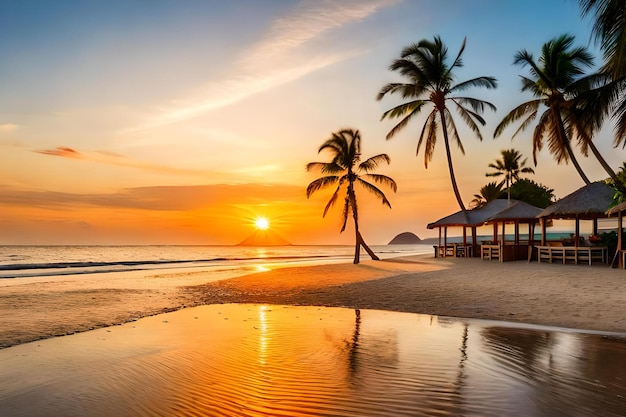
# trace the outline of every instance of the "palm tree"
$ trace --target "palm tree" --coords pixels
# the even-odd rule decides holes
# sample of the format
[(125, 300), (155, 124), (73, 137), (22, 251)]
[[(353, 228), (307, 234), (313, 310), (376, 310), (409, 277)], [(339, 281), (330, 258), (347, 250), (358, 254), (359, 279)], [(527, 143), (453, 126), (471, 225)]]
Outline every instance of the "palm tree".
[(368, 246), (359, 232), (358, 209), (355, 188), (357, 184), (381, 199), (383, 204), (391, 208), (390, 202), (382, 191), (373, 184), (363, 179), (366, 178), (376, 183), (387, 186), (396, 192), (397, 186), (394, 180), (388, 176), (372, 173), (382, 162), (391, 163), (388, 154), (379, 154), (361, 162), (361, 138), (359, 130), (343, 129), (335, 133), (319, 147), (318, 153), (328, 149), (332, 155), (332, 160), (328, 162), (312, 162), (306, 165), (307, 172), (318, 168), (324, 176), (315, 180), (308, 185), (306, 192), (307, 198), (320, 189), (336, 185), (336, 188), (324, 210), (323, 218), (339, 198), (341, 191), (345, 188), (345, 196), (342, 214), (342, 222), (341, 233), (345, 230), (350, 212), (354, 222), (356, 242), (355, 247), (354, 263), (358, 265), (360, 258), (360, 247), (362, 246), (373, 260), (380, 260)]
[(484, 206), (491, 201), (498, 199), (502, 193), (502, 183), (498, 183), (494, 181), (487, 184), (480, 189), (479, 194), (475, 194), (473, 199), (470, 203), (470, 207), (473, 209), (480, 208)]
[(403, 49), (400, 59), (395, 59), (389, 67), (391, 71), (397, 71), (406, 78), (407, 83), (390, 83), (381, 88), (377, 96), (378, 101), (388, 94), (398, 94), (404, 99), (410, 100), (383, 113), (381, 120), (388, 118), (401, 118), (400, 122), (390, 130), (385, 138), (390, 139), (407, 125), (409, 121), (417, 116), (426, 105), (432, 106), (421, 131), (418, 141), (416, 155), (424, 141), (424, 161), (426, 169), (432, 158), (438, 135), (438, 126), (441, 125), (452, 187), (460, 208), (467, 212), (459, 192), (455, 177), (450, 149), (449, 134), (464, 155), (464, 150), (453, 118), (447, 103), (452, 103), (462, 119), (478, 137), (481, 141), (482, 139), (478, 124), (485, 126), (485, 121), (481, 116), (485, 107), (496, 110), (495, 106), (487, 101), (455, 95), (472, 87), (497, 88), (496, 78), (490, 77), (478, 77), (455, 84), (454, 70), (463, 66), (461, 57), (466, 45), (465, 39), (451, 66), (448, 60), (448, 49), (437, 35), (433, 41), (424, 39)]
[(593, 14), (595, 19), (592, 35), (599, 44), (603, 52), (604, 62), (600, 72), (606, 74), (609, 79), (606, 84), (597, 89), (599, 96), (594, 100), (590, 100), (594, 111), (592, 113), (600, 117), (600, 122), (611, 113), (616, 122), (616, 131), (614, 143), (615, 147), (619, 146), (626, 147), (626, 96), (624, 92), (626, 85), (626, 3), (622, 0), (579, 0), (582, 16)]
[(537, 116), (541, 105), (547, 109), (541, 114), (533, 133), (533, 162), (537, 165), (537, 152), (542, 150), (546, 136), (549, 150), (559, 164), (571, 160), (577, 171), (586, 184), (591, 183), (580, 166), (573, 152), (571, 141), (573, 137), (577, 138), (582, 154), (586, 157), (589, 148), (612, 178), (615, 174), (601, 155), (591, 139), (593, 123), (589, 121), (592, 117), (587, 115), (582, 103), (589, 102), (588, 91), (597, 80), (596, 76), (580, 77), (584, 74), (583, 67), (591, 67), (593, 63), (592, 55), (583, 47), (572, 48), (574, 37), (570, 35), (562, 35), (543, 44), (541, 56), (536, 63), (532, 54), (525, 50), (521, 50), (516, 54), (514, 63), (523, 66), (529, 66), (532, 79), (522, 76), (522, 92), (530, 91), (535, 98), (518, 106), (506, 115), (496, 128), (494, 137), (498, 137), (511, 123), (524, 118), (513, 137), (533, 123)]
[(526, 159), (521, 160), (522, 156), (518, 151), (514, 149), (508, 150), (501, 150), (502, 159), (497, 159), (495, 163), (491, 163), (487, 166), (495, 170), (494, 172), (484, 174), (488, 177), (496, 177), (504, 175), (504, 179), (499, 183), (500, 187), (506, 184), (508, 199), (509, 202), (511, 197), (510, 190), (510, 186), (515, 182), (519, 180), (521, 173), (534, 174), (534, 170), (530, 167), (526, 167)]
[(593, 13), (595, 20), (592, 31), (592, 35), (600, 44), (604, 57), (604, 64), (602, 68), (602, 72), (611, 74), (614, 79), (619, 79), (626, 76), (626, 3), (622, 0), (579, 0), (579, 2), (583, 16)]

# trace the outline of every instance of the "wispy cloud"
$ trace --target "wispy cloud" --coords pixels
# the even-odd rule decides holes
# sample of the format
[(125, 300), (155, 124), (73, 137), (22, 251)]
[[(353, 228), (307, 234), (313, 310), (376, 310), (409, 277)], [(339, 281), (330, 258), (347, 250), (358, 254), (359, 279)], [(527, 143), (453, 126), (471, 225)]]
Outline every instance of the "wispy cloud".
[(42, 154), (62, 157), (74, 159), (84, 159), (80, 152), (68, 147), (56, 147), (58, 148), (43, 150), (37, 150), (33, 152)]
[(153, 172), (160, 174), (205, 177), (210, 174), (217, 175), (217, 174), (204, 170), (174, 167), (135, 160), (127, 157), (118, 153), (106, 151), (79, 151), (69, 147), (60, 146), (52, 149), (34, 150), (33, 152), (45, 155), (89, 161), (104, 164), (122, 167), (133, 168)]
[(243, 52), (242, 57), (229, 72), (230, 76), (198, 88), (195, 93), (172, 101), (170, 106), (163, 108), (141, 125), (128, 130), (127, 132), (137, 131), (176, 123), (199, 115), (203, 113), (233, 104), (247, 97), (297, 79), (320, 69), (363, 53), (363, 50), (357, 51), (353, 50), (309, 56), (294, 56), (302, 45), (315, 39), (329, 31), (368, 17), (384, 7), (394, 4), (399, 0), (348, 0), (344, 1), (328, 0), (306, 0), (301, 2), (287, 14), (275, 20), (264, 38)]
[(19, 129), (19, 125), (11, 123), (3, 123), (5, 124), (0, 124), (0, 132), (11, 132), (16, 130)]
[(207, 207), (218, 206), (223, 208), (229, 206), (258, 204), (259, 201), (271, 201), (275, 202), (301, 200), (303, 191), (301, 187), (285, 185), (267, 185), (248, 183), (250, 184), (228, 185), (224, 184), (189, 186), (161, 186), (129, 188), (112, 193), (84, 194), (65, 192), (37, 191), (18, 189), (0, 185), (0, 205), (39, 207), (51, 209), (59, 209), (69, 207), (100, 207), (140, 209), (154, 211), (181, 211), (202, 209)]

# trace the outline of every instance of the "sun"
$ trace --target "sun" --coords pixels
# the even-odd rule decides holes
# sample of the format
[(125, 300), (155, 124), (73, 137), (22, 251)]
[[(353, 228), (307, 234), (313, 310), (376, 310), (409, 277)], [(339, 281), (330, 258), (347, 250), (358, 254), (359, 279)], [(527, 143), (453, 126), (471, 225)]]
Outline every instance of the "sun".
[(267, 230), (269, 227), (269, 222), (267, 218), (263, 217), (260, 217), (255, 220), (255, 225), (257, 229), (263, 230)]

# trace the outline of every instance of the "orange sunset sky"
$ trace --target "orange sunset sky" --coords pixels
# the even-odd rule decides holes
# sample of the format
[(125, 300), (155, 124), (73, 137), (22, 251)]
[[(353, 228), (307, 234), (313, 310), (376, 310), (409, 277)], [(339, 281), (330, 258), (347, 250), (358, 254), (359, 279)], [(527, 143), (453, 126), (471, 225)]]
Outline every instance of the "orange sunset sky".
[[(387, 67), (407, 44), (440, 35), (454, 56), (467, 36), (464, 65), (457, 73), (458, 81), (480, 76), (496, 76), (499, 89), (470, 91), (470, 95), (493, 102), (499, 111), (486, 114), (483, 143), (458, 124), (466, 155), (452, 148), (459, 188), (466, 203), (491, 179), (485, 177), (488, 164), (498, 158), (501, 149), (515, 147), (531, 160), (531, 128), (511, 142), (512, 129), (497, 140), (492, 140), (494, 127), (509, 110), (530, 97), (520, 93), (519, 75), (527, 70), (512, 65), (514, 53), (524, 48), (538, 56), (542, 43), (565, 32), (576, 35), (576, 44), (590, 47), (599, 66), (601, 57), (590, 38), (591, 22), (581, 19), (576, 0), (541, 0), (525, 1), (474, 0), (230, 1), (42, 1), (26, 0), (2, 3), (0, 21), (0, 244), (237, 244), (253, 232), (256, 217), (268, 217), (272, 229), (293, 244), (348, 244), (354, 241), (352, 227), (340, 235), (339, 211), (320, 217), (331, 190), (306, 199), (305, 186), (319, 175), (305, 172), (306, 162), (326, 160), (316, 149), (334, 131), (346, 127), (361, 130), (364, 157), (387, 152), (393, 162), (377, 171), (397, 180), (398, 193), (387, 191), (392, 210), (360, 194), (362, 234), (370, 244), (385, 244), (397, 234), (408, 230), (422, 237), (435, 236), (425, 225), (458, 209), (449, 181), (442, 139), (438, 143), (432, 163), (425, 170), (422, 155), (414, 157), (423, 117), (388, 142), (384, 139), (394, 121), (380, 121), (381, 114), (395, 104), (393, 97), (377, 103), (376, 94), (385, 83), (402, 80)], [(545, 148), (531, 178), (554, 189), (559, 198), (584, 185), (571, 165), (556, 166)], [(626, 158), (623, 148), (613, 149), (610, 125), (595, 140), (609, 163), (617, 169)], [(607, 177), (594, 158), (582, 158), (581, 164), (592, 181)]]

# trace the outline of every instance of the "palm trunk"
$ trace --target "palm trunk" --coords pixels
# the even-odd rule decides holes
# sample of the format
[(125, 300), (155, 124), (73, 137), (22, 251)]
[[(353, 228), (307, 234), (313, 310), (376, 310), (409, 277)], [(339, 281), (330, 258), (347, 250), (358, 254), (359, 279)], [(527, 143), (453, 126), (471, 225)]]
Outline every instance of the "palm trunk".
[(599, 151), (595, 145), (591, 140), (587, 140), (587, 144), (598, 161), (613, 181), (617, 189), (623, 192), (626, 192), (626, 188), (624, 184), (621, 183), (613, 169), (610, 167)]
[(576, 158), (571, 148), (569, 141), (567, 141), (566, 144), (566, 148), (568, 155), (576, 169), (578, 173), (581, 177), (587, 186), (590, 184), (590, 181), (583, 171)]
[(561, 141), (566, 149), (568, 156), (571, 160), (577, 171), (587, 186), (591, 183), (588, 178), (585, 174), (578, 162), (572, 150), (570, 141), (566, 134), (561, 116), (558, 110), (554, 109), (557, 119), (558, 123), (558, 132), (561, 137)]
[(360, 261), (360, 251), (361, 245), (373, 260), (381, 260), (369, 247), (365, 242), (359, 230), (358, 217), (358, 210), (356, 200), (356, 198), (352, 184), (348, 185), (348, 192), (350, 203), (351, 204), (355, 230), (355, 251), (353, 263), (358, 265)]
[(447, 129), (445, 115), (442, 109), (439, 111), (441, 120), (443, 133), (449, 171), (452, 185), (454, 193), (458, 203), (466, 218), (468, 218), (467, 211), (462, 201), (458, 187), (456, 181), (452, 162)]

